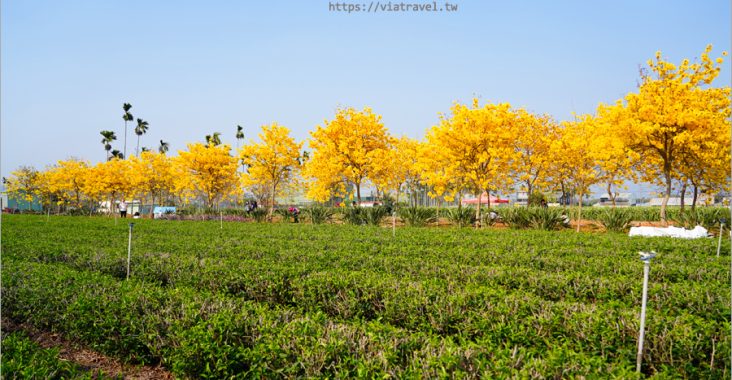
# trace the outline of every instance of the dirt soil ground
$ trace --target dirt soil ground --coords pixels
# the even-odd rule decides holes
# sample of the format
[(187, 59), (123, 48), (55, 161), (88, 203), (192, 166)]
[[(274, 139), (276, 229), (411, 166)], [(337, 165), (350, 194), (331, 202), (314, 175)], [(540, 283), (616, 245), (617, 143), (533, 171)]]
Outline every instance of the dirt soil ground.
[(2, 330), (3, 334), (21, 330), (27, 334), (30, 338), (44, 348), (59, 348), (59, 359), (75, 362), (93, 374), (102, 372), (107, 376), (138, 380), (167, 379), (175, 379), (172, 374), (160, 366), (144, 366), (125, 364), (117, 360), (88, 349), (68, 340), (59, 334), (41, 331), (27, 324), (18, 324), (6, 318), (2, 318)]

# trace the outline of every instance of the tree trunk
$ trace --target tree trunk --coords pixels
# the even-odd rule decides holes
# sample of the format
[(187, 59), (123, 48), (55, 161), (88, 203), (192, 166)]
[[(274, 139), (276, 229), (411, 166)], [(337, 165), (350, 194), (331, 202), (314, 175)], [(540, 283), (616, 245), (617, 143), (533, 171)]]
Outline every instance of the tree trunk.
[(127, 120), (125, 120), (125, 129), (124, 144), (123, 153), (124, 155), (124, 159), (127, 159), (126, 149), (126, 145), (127, 129)]
[[(531, 201), (531, 197), (533, 189), (533, 187), (529, 180), (526, 182), (527, 188), (527, 207), (532, 205), (530, 203)], [(489, 196), (490, 198), (490, 195)]]
[(482, 190), (479, 191), (478, 201), (476, 209), (476, 217), (475, 215), (476, 221), (476, 227), (479, 228), (480, 226), (480, 216), (481, 206), (482, 194)]
[(698, 197), (698, 187), (697, 185), (693, 185), (693, 198), (692, 205), (691, 207), (693, 211), (695, 210)]
[(489, 211), (491, 207), (490, 192), (488, 189), (485, 191), (487, 195), (487, 206), (486, 210)]
[(360, 183), (356, 183), (357, 199), (358, 204), (359, 208), (361, 205), (361, 196), (360, 187)]
[(665, 173), (666, 185), (664, 196), (661, 207), (660, 214), (660, 218), (664, 225), (667, 225), (667, 218), (666, 211), (671, 192), (672, 184), (672, 179), (670, 173)]
[(398, 209), (399, 200), (400, 192), (400, 187), (397, 187), (396, 192), (396, 200), (394, 206), (394, 211), (396, 212)]
[(577, 228), (577, 232), (580, 232), (582, 213), (582, 200), (583, 194), (582, 190), (580, 190), (579, 195), (579, 199), (578, 204), (579, 208), (578, 209)]
[(616, 206), (616, 197), (614, 193), (612, 191), (612, 182), (608, 182), (607, 187), (607, 191), (612, 203), (612, 207), (615, 208)]
[(682, 184), (681, 190), (680, 193), (680, 211), (683, 212), (685, 207), (685, 194), (687, 186), (687, 182), (685, 180)]
[(271, 199), (270, 210), (269, 215), (270, 213), (270, 219), (272, 219), (273, 218), (275, 201), (276, 195), (276, 184), (273, 184), (272, 189)]

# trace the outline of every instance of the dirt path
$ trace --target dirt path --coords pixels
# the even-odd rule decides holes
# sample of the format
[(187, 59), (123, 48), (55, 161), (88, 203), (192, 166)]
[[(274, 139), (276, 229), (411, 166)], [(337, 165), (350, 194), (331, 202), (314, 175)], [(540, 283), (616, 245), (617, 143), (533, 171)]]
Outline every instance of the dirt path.
[(24, 332), (34, 341), (44, 348), (59, 348), (59, 359), (67, 360), (78, 364), (92, 373), (97, 373), (101, 371), (108, 376), (139, 380), (162, 379), (175, 379), (172, 374), (160, 366), (137, 366), (124, 364), (119, 361), (83, 347), (66, 339), (59, 334), (41, 331), (27, 324), (18, 324), (6, 318), (2, 318), (2, 330), (4, 334), (20, 330)]

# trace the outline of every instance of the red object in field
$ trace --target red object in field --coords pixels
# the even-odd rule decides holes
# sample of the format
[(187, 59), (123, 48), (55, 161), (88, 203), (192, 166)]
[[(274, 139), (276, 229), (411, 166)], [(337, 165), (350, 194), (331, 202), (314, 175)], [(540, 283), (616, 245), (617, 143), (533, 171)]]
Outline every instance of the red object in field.
[[(510, 201), (507, 199), (503, 199), (490, 195), (490, 205), (504, 204), (508, 204)], [(461, 202), (462, 205), (477, 205), (479, 200), (477, 198), (473, 199), (463, 199)], [(488, 205), (488, 195), (484, 192), (480, 198), (481, 205)]]

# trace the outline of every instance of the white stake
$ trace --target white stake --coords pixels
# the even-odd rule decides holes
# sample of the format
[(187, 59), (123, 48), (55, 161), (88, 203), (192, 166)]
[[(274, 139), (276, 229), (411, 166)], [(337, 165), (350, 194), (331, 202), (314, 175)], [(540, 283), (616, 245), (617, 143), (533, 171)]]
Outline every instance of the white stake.
[(220, 228), (223, 229), (223, 213), (220, 209)]
[(721, 256), (720, 255), (721, 245), (723, 233), (724, 224), (721, 221), (720, 223), (720, 227), (718, 243), (717, 252), (717, 257)]
[(648, 282), (650, 267), (650, 260), (656, 256), (656, 252), (651, 251), (649, 252), (639, 252), (641, 261), (644, 261), (644, 278), (643, 283), (642, 306), (640, 320), (640, 326), (638, 346), (637, 359), (636, 372), (641, 373), (642, 358), (644, 339), (645, 320), (646, 312), (647, 298)]
[(393, 236), (395, 236), (396, 222), (396, 211), (393, 211), (392, 217), (393, 221)]
[(129, 223), (129, 230), (128, 247), (127, 268), (127, 274), (126, 279), (129, 279), (130, 271), (131, 251), (132, 235), (134, 223)]

